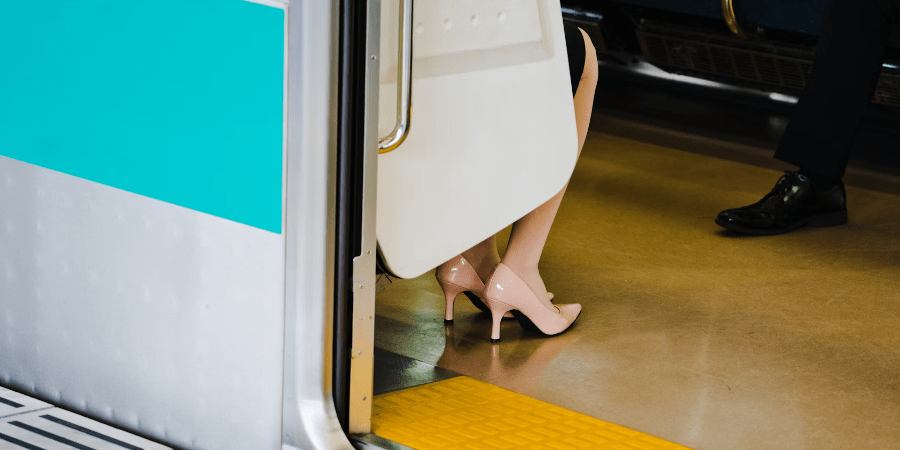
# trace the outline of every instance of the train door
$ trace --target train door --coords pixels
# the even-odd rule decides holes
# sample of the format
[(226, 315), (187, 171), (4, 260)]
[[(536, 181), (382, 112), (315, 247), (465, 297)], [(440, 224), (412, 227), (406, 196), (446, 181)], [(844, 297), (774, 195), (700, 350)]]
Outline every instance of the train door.
[[(335, 393), (340, 416), (351, 433), (370, 431), (372, 383), (375, 269), (376, 254), (384, 271), (399, 278), (415, 278), (495, 233), (555, 195), (566, 183), (575, 165), (577, 143), (559, 1), (553, 0), (516, 0), (441, 2), (415, 2), (411, 0), (387, 0), (367, 4), (367, 36), (356, 35), (344, 29), (342, 51), (355, 51), (355, 60), (366, 67), (343, 66), (340, 93), (357, 93), (341, 99), (342, 111), (357, 111), (341, 120), (355, 121), (355, 126), (344, 126), (339, 134), (351, 150), (355, 144), (362, 156), (343, 150), (339, 156), (345, 163), (340, 172), (339, 227), (346, 225), (338, 235), (335, 340)], [(361, 26), (363, 19), (360, 12), (353, 23)]]
[(41, 401), (4, 401), (9, 391), (0, 388), (0, 448), (110, 447), (101, 437), (117, 435), (84, 428), (83, 421), (68, 418), (69, 428), (42, 417), (54, 406), (159, 443), (163, 447), (191, 449), (327, 449), (352, 448), (336, 419), (331, 395), (333, 256), (334, 240), (336, 87), (338, 2), (282, 0), (152, 0), (138, 2), (53, 0), (5, 4), (0, 22), (0, 198), (0, 386)]

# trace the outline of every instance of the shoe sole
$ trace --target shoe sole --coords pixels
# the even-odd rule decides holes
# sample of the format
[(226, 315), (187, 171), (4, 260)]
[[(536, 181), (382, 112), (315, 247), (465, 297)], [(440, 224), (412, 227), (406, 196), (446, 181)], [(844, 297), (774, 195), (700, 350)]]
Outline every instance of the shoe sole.
[(489, 308), (478, 296), (474, 294), (470, 291), (464, 291), (463, 293), (471, 302), (476, 308), (484, 312), (490, 312)]
[[(476, 295), (470, 291), (462, 292), (471, 302), (476, 308), (483, 312), (490, 313), (489, 307)], [(444, 319), (444, 324), (453, 324), (453, 319)], [(503, 317), (502, 320), (513, 320), (515, 317)]]
[[(514, 317), (520, 324), (523, 328), (541, 334), (545, 336), (557, 336), (562, 334), (571, 329), (574, 324), (580, 316), (583, 311), (580, 311), (576, 317), (568, 327), (564, 330), (559, 333), (553, 335), (549, 335), (545, 333), (530, 319), (519, 311), (517, 310), (511, 310)], [(499, 342), (499, 340), (493, 340), (492, 338), (492, 342)]]
[(758, 235), (762, 236), (783, 234), (805, 226), (814, 227), (824, 227), (841, 225), (848, 223), (848, 215), (846, 210), (813, 216), (785, 227), (773, 229), (760, 229), (748, 228), (718, 219), (714, 219), (716, 224), (726, 229), (752, 235)]

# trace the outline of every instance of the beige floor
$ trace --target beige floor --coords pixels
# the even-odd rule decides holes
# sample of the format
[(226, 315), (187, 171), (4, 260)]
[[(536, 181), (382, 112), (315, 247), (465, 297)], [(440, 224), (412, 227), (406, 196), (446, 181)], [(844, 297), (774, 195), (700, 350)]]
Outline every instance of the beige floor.
[[(397, 280), (377, 298), (376, 346), (571, 409), (698, 449), (867, 449), (900, 448), (900, 218), (900, 192), (896, 178), (856, 171), (847, 176), (851, 223), (841, 227), (810, 229), (775, 237), (749, 237), (727, 234), (712, 222), (718, 210), (755, 202), (779, 178), (778, 163), (751, 149), (722, 149), (699, 141), (691, 153), (591, 131), (541, 261), (542, 275), (559, 302), (581, 302), (585, 311), (570, 332), (548, 339), (523, 330), (515, 321), (504, 323), (501, 344), (489, 344), (490, 319), (460, 297), (454, 326), (443, 326), (441, 290), (430, 274), (411, 280)], [(604, 118), (596, 118), (595, 129), (611, 128)], [(681, 138), (681, 144), (690, 149), (692, 137)]]

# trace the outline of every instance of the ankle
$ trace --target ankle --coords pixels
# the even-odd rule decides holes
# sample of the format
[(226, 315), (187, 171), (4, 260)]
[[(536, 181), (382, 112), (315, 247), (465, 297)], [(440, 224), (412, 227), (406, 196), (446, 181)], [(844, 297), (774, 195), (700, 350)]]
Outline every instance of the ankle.
[(546, 304), (548, 308), (552, 308), (552, 304), (548, 298), (547, 290), (537, 267), (532, 265), (522, 265), (516, 264), (516, 261), (500, 261), (506, 266), (522, 280), (531, 290), (534, 294), (541, 302)]
[(798, 172), (801, 175), (805, 176), (810, 182), (810, 184), (814, 191), (821, 192), (830, 189), (840, 181), (840, 177), (837, 178), (823, 175), (807, 169), (800, 168)]
[(488, 254), (471, 254), (464, 253), (463, 256), (472, 266), (478, 275), (483, 281), (487, 281), (487, 280), (494, 268), (500, 261), (499, 255), (495, 254), (494, 255)]

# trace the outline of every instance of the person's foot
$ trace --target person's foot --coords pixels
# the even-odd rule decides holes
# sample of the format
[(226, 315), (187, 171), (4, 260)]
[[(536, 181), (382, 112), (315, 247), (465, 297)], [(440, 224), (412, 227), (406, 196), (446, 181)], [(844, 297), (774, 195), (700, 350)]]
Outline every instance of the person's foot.
[(512, 312), (524, 327), (532, 328), (549, 336), (556, 335), (568, 329), (581, 313), (582, 309), (580, 304), (553, 305), (541, 295), (537, 295), (531, 287), (520, 277), (508, 267), (500, 262), (493, 272), (484, 291), (484, 298), (491, 311), (493, 324), (491, 334), (491, 342), (495, 343), (500, 341), (500, 326), (501, 318), (508, 312)]
[(727, 229), (752, 235), (774, 235), (788, 232), (803, 226), (823, 227), (843, 224), (847, 222), (846, 196), (843, 183), (839, 180), (823, 188), (813, 186), (808, 177), (799, 172), (790, 172), (786, 171), (769, 194), (756, 203), (744, 207), (726, 210), (719, 213), (715, 221), (719, 225)]

